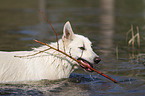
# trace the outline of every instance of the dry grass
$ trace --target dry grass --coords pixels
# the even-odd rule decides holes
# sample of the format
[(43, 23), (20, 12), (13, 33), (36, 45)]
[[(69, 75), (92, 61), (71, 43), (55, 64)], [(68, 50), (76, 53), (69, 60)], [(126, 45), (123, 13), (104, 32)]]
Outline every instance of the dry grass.
[[(138, 52), (138, 50), (135, 50), (135, 47), (138, 47), (136, 48), (140, 49), (140, 36), (139, 29), (138, 25), (136, 28), (136, 32), (134, 32), (133, 24), (132, 26), (131, 24), (131, 28), (126, 34), (126, 40), (128, 44), (129, 47), (131, 47), (131, 53), (129, 57), (130, 57), (130, 60), (134, 60), (133, 59), (137, 61), (139, 64), (139, 61), (145, 62), (145, 54), (143, 53)], [(132, 37), (130, 39), (129, 38), (128, 40), (129, 36)], [(138, 45), (136, 46), (134, 45)], [(131, 34), (131, 36), (130, 35)]]
[(138, 33), (134, 34), (133, 25), (131, 25), (131, 29), (127, 32), (126, 41), (128, 38), (128, 36), (131, 32), (132, 37), (131, 38), (128, 42), (128, 45), (130, 45), (132, 46), (133, 49), (135, 45), (135, 41), (137, 38), (137, 44), (139, 49), (140, 47), (140, 37), (138, 25), (137, 28), (136, 26), (137, 32)]

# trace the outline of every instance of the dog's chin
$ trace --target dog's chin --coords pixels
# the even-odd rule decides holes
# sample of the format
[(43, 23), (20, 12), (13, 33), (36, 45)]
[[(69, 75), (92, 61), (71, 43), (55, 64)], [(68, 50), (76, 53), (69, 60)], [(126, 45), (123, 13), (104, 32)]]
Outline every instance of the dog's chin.
[(89, 72), (93, 72), (93, 70), (87, 67), (88, 66), (93, 68), (93, 65), (91, 63), (84, 59), (80, 58), (76, 59), (81, 62), (86, 65), (86, 66), (85, 66), (81, 64), (79, 64), (84, 70)]

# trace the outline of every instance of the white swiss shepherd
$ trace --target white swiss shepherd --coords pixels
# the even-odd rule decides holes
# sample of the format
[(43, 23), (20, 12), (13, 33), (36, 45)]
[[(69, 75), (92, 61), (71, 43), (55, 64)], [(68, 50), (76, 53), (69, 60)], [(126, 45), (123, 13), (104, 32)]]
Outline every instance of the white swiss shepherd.
[[(64, 78), (68, 78), (71, 73), (72, 73), (74, 69), (78, 68), (78, 63), (60, 53), (52, 49), (50, 49), (46, 51), (36, 55), (32, 56), (27, 56), (27, 55), (31, 55), (48, 48), (48, 46), (42, 46), (38, 48), (35, 48), (31, 51), (24, 51), (6, 52), (0, 51), (0, 82), (3, 83), (9, 82), (24, 81), (34, 81), (43, 79), (54, 80)], [(91, 43), (88, 38), (85, 37), (81, 35), (74, 34), (69, 21), (64, 25), (62, 40), (61, 38), (58, 42), (59, 44), (59, 49), (66, 52), (68, 54), (69, 54), (76, 59), (80, 60), (80, 61), (89, 66), (93, 67), (94, 62), (95, 63), (99, 63), (100, 59), (99, 56), (94, 53), (91, 47)], [(89, 71), (91, 72), (92, 70), (82, 65), (80, 65), (84, 70)], [(57, 42), (53, 43), (49, 44), (57, 49)], [(23, 58), (15, 57), (16, 56), (26, 56), (28, 57), (21, 57)]]

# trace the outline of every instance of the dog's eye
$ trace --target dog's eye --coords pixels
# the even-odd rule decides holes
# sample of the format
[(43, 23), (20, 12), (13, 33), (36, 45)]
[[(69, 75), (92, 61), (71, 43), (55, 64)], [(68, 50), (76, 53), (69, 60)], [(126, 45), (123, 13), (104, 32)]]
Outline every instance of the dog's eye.
[(85, 50), (85, 48), (83, 47), (79, 47), (81, 50)]

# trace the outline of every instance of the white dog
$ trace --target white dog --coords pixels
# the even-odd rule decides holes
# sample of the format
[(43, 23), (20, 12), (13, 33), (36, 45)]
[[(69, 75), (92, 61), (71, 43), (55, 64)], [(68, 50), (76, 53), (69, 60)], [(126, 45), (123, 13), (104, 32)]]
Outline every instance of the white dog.
[[(24, 81), (31, 81), (45, 79), (54, 80), (64, 78), (68, 78), (75, 68), (78, 68), (78, 63), (67, 57), (61, 53), (58, 52), (52, 49), (50, 49), (44, 52), (32, 56), (28, 56), (49, 48), (48, 46), (42, 46), (38, 48), (34, 48), (32, 51), (24, 51), (6, 52), (0, 51), (0, 82), (5, 82)], [(81, 35), (74, 34), (70, 25), (69, 20), (64, 26), (62, 39), (61, 39), (58, 41), (59, 45), (59, 50), (61, 50), (65, 52), (75, 58), (79, 60), (85, 64), (92, 67), (94, 63), (98, 63), (100, 60), (99, 56), (94, 53), (91, 47), (91, 43), (88, 38), (85, 37)], [(89, 71), (91, 72), (92, 70), (82, 65), (80, 65), (84, 70)], [(56, 48), (57, 48), (57, 42), (55, 43), (51, 43), (50, 45)], [(21, 58), (15, 56), (27, 56)]]

